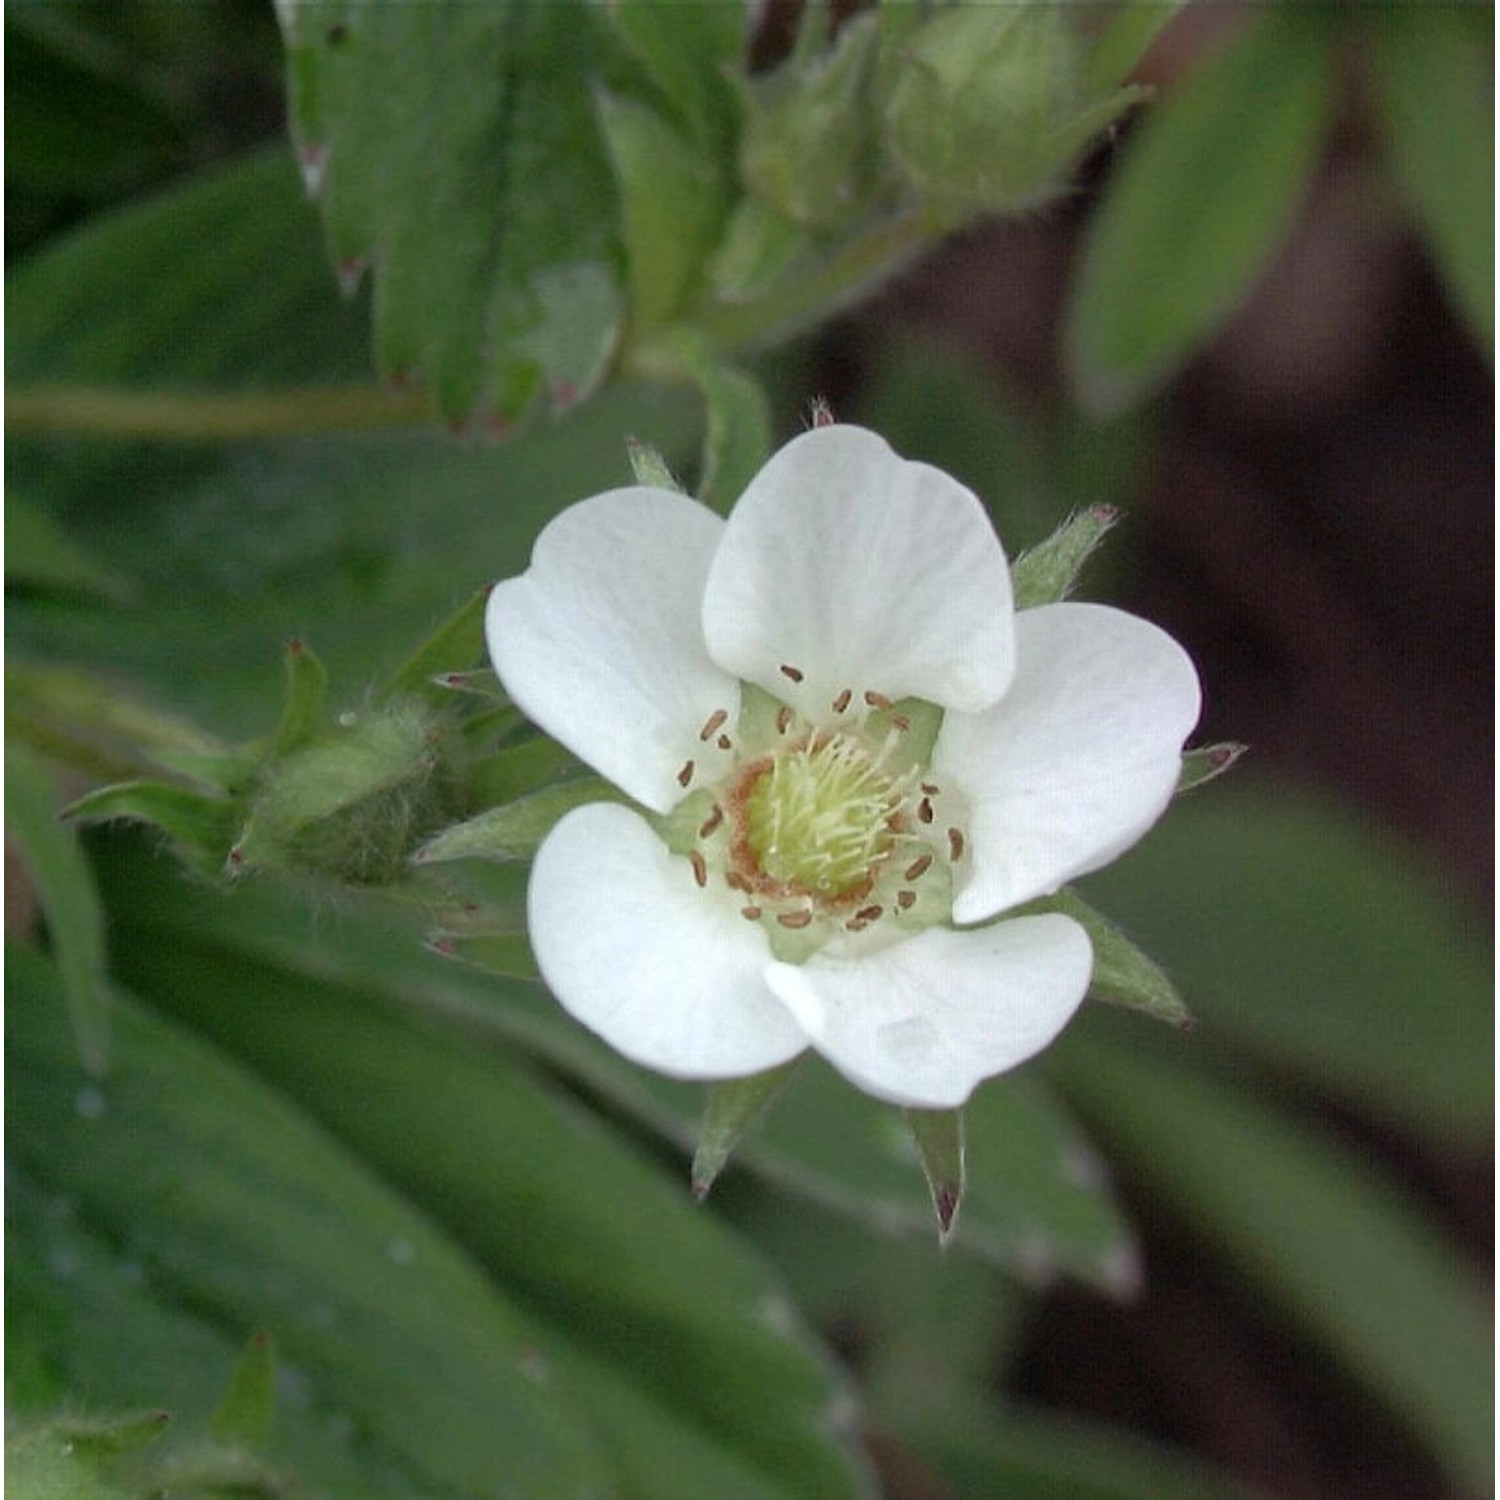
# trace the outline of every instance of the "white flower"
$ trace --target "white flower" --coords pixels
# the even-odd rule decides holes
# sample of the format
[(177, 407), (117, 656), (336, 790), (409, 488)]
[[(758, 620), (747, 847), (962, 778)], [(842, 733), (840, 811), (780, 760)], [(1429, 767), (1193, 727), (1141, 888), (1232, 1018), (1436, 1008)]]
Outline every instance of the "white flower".
[(1181, 647), (1156, 627), (1112, 608), (1067, 602), (1015, 613), (1006, 557), (977, 497), (938, 469), (901, 459), (876, 435), (852, 426), (826, 426), (796, 437), (759, 472), (726, 522), (686, 496), (644, 486), (613, 490), (570, 507), (542, 531), (527, 572), (492, 591), (486, 629), (496, 670), (522, 710), (643, 808), (598, 802), (567, 814), (540, 847), (529, 887), (529, 932), (542, 974), (564, 1008), (627, 1056), (666, 1075), (707, 1080), (752, 1075), (813, 1047), (863, 1090), (901, 1105), (932, 1108), (959, 1106), (980, 1080), (1020, 1064), (1052, 1041), (1083, 999), (1092, 969), (1090, 942), (1075, 921), (1056, 913), (993, 919), (1115, 858), (1149, 828), (1168, 804), (1200, 702), (1197, 674)]

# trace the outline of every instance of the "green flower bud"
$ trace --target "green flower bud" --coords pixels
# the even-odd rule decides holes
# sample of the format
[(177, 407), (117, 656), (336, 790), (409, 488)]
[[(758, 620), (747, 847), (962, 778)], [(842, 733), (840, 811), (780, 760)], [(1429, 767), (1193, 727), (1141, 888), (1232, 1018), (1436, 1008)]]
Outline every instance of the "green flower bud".
[(331, 876), (349, 885), (387, 884), (401, 876), (407, 856), (422, 839), (453, 818), (450, 778), (443, 756), (443, 736), (430, 712), (411, 700), (398, 700), (366, 714), (346, 715), (332, 734), (283, 758), (269, 769), (244, 831), (229, 857), (231, 871), (253, 866), (304, 870)]
[(794, 225), (820, 232), (836, 232), (866, 211), (877, 183), (872, 81), (879, 34), (874, 13), (866, 13), (845, 23), (832, 47), (808, 59), (796, 54), (771, 76), (742, 81), (745, 119), (740, 165), (746, 185), (758, 199)]
[(1127, 87), (1089, 95), (1084, 86), (1086, 48), (1064, 6), (1047, 4), (957, 6), (920, 28), (889, 66), (887, 145), (892, 159), (910, 182), (932, 198), (967, 211), (1015, 212), (1035, 207), (1066, 189), (1068, 175), (1090, 140), (1144, 92)]

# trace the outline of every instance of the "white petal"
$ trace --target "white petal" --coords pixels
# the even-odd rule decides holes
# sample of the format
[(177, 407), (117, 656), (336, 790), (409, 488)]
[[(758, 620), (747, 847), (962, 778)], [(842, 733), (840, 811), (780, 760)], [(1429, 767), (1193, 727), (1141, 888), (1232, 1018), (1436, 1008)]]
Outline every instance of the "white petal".
[[(1000, 698), (1013, 671), (1012, 598), (1007, 560), (982, 505), (968, 489), (934, 467), (901, 459), (876, 435), (858, 427), (836, 425), (807, 432), (780, 450), (752, 481), (732, 513), (709, 577), (702, 618), (709, 652), (723, 668), (819, 718), (842, 688), (877, 691), (894, 699), (914, 695), (946, 707), (978, 712)], [(784, 664), (805, 674), (799, 687), (780, 670)]]
[(766, 977), (819, 1052), (861, 1089), (894, 1103), (916, 1108), (950, 1108), (962, 1104), (979, 1081), (1019, 1065), (1051, 1042), (1075, 1012), (1087, 989), (1092, 967), (1091, 946), (1081, 927), (1068, 918), (1053, 914), (1015, 919), (968, 931), (932, 928), (909, 940), (861, 957), (838, 959), (825, 950), (801, 966), (774, 964)]
[(683, 1078), (712, 1079), (744, 1076), (787, 1061), (805, 1048), (806, 1040), (761, 978), (771, 953), (762, 928), (740, 917), (731, 891), (698, 888), (688, 860), (671, 855), (645, 822), (627, 807), (600, 803), (577, 809), (559, 822), (537, 853), (529, 888), (529, 929), (534, 952), (546, 983), (564, 1008), (625, 1056), (656, 1071)]
[(704, 507), (682, 495), (639, 487), (605, 493), (570, 507), (543, 529), (525, 575), (498, 584), (489, 598), (486, 628), (491, 659), (508, 692), (531, 719), (628, 794), (655, 811), (666, 812), (684, 795), (677, 775), (689, 759), (695, 760), (695, 785), (717, 768), (724, 755), (698, 733), (715, 710), (725, 710), (732, 726), (739, 709), (739, 685), (710, 660), (701, 636), (701, 600), (710, 562), (725, 524)]
[(1016, 619), (1018, 659), (1016, 678), (1000, 704), (980, 715), (947, 714), (934, 752), (935, 778), (954, 784), (969, 801), (967, 876), (956, 889), (953, 912), (956, 922), (978, 922), (1110, 862), (1142, 836), (1166, 808), (1177, 782), (1182, 745), (1197, 721), (1201, 700), (1198, 677), (1189, 657), (1171, 637), (1144, 620), (1104, 606), (1060, 603), (1022, 612)]

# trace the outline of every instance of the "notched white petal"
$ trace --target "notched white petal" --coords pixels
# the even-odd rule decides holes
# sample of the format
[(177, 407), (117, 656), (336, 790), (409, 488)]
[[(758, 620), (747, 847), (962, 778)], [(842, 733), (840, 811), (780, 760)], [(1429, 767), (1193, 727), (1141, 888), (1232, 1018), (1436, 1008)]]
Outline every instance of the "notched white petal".
[(776, 963), (767, 972), (767, 981), (818, 1051), (859, 1088), (890, 1102), (913, 1108), (951, 1108), (962, 1104), (981, 1080), (1016, 1067), (1049, 1044), (1075, 1012), (1087, 989), (1092, 965), (1091, 947), (1081, 927), (1068, 918), (1052, 914), (1021, 918), (968, 932), (934, 928), (904, 942), (853, 957), (837, 957), (826, 951), (800, 966)]
[(980, 715), (947, 714), (934, 752), (934, 773), (963, 791), (969, 805), (967, 865), (955, 895), (952, 916), (960, 923), (979, 922), (1107, 864), (1138, 840), (1165, 810), (1177, 781), (1181, 750), (1200, 713), (1201, 689), (1193, 663), (1173, 639), (1151, 623), (1106, 606), (1066, 603), (1025, 611), (1017, 617), (1018, 668), (1003, 702)]
[(1001, 697), (1013, 671), (1012, 593), (1005, 554), (980, 501), (968, 489), (934, 467), (901, 459), (875, 434), (854, 426), (835, 425), (807, 432), (781, 449), (751, 482), (731, 515), (709, 575), (703, 610), (703, 631), (712, 657), (727, 671), (819, 717), (844, 689), (873, 690), (895, 699), (914, 695), (944, 707), (978, 711)]
[(682, 768), (692, 759), (691, 780), (711, 776), (726, 758), (722, 748), (699, 740), (700, 726), (719, 712), (732, 721), (738, 713), (739, 684), (710, 660), (701, 636), (701, 602), (705, 581), (724, 523), (704, 507), (681, 495), (636, 486), (606, 493), (572, 506), (548, 525), (537, 540), (528, 572), (496, 586), (489, 598), (486, 626), (488, 645), (497, 673), (518, 705), (541, 727), (643, 805), (665, 813), (683, 796)]
[(733, 891), (700, 888), (689, 860), (671, 855), (639, 815), (617, 804), (592, 804), (566, 815), (547, 838), (536, 856), (528, 895), (530, 939), (545, 981), (563, 1007), (627, 1058), (667, 1075), (698, 1080), (745, 1076), (787, 1061), (805, 1048), (806, 1040), (761, 977), (772, 955), (762, 927), (741, 918)]

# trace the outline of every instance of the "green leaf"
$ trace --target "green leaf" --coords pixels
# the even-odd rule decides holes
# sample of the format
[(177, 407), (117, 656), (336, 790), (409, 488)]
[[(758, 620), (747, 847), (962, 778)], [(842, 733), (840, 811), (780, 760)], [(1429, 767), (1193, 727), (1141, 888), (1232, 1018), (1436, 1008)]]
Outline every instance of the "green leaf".
[(730, 148), (737, 121), (736, 97), (729, 83), (729, 69), (740, 63), (747, 44), (747, 17), (741, 10), (717, 0), (686, 0), (666, 7), (657, 0), (618, 0), (608, 8), (609, 18), (690, 127), (696, 140), (713, 148), (726, 166), (730, 160)]
[(259, 1332), (252, 1335), (230, 1379), (229, 1385), (210, 1421), (210, 1433), (218, 1442), (264, 1448), (270, 1440), (275, 1406), (275, 1384), (276, 1360), (273, 1340), (267, 1333)]
[(964, 1119), (962, 1110), (924, 1110), (908, 1109), (905, 1113), (928, 1183), (939, 1228), (940, 1241), (946, 1245), (954, 1232), (956, 1218), (963, 1199), (966, 1176)]
[(322, 208), (331, 258), (347, 280), (374, 266), (376, 359), (388, 379), (426, 381), (442, 414), (454, 421), (519, 419), (543, 386), (557, 406), (571, 405), (600, 381), (619, 330), (614, 195), (593, 111), (592, 90), (608, 54), (607, 35), (590, 7), (505, 0), (483, 6), (443, 0), (414, 6), (292, 2), (278, 8), (287, 46), (294, 140), (307, 178)]
[(1087, 562), (1119, 519), (1119, 513), (1109, 506), (1096, 506), (1073, 515), (1046, 540), (1017, 558), (1011, 569), (1016, 609), (1023, 609), (1063, 600), (1073, 591)]
[(77, 546), (48, 512), (11, 489), (5, 495), (5, 575), (7, 588), (16, 585), (87, 593), (118, 600), (125, 592), (120, 581)]
[(1333, 97), (1328, 18), (1288, 6), (1254, 12), (1244, 33), (1165, 96), (1134, 137), (1090, 227), (1068, 317), (1066, 344), (1074, 385), (1089, 408), (1106, 414), (1136, 403), (1169, 378), (1232, 312), (1264, 269), (1291, 223), (1325, 137)]
[(599, 103), (601, 122), (620, 190), (629, 282), (631, 331), (637, 336), (663, 323), (692, 296), (724, 222), (728, 196), (711, 162), (648, 105), (629, 97), (604, 95)]
[(20, 744), (9, 744), (6, 751), (5, 815), (8, 837), (13, 840), (45, 916), (79, 1059), (91, 1075), (103, 1075), (110, 1055), (110, 1028), (107, 997), (107, 959), (103, 916), (91, 872), (79, 848), (75, 831), (59, 820), (56, 795), (51, 777), (41, 762)]
[(1223, 1037), (1278, 1067), (1290, 1067), (1349, 1102), (1444, 1146), (1487, 1142), (1493, 1125), (1492, 980), (1488, 947), (1445, 888), (1401, 843), (1332, 806), (1239, 781), (1202, 798), (1183, 799), (1145, 841), (1111, 868), (1082, 882), (1085, 897), (1115, 917), (1174, 974), (1201, 1021), (1201, 1043)]
[(558, 1338), (601, 1360), (783, 1494), (821, 1500), (866, 1493), (861, 1464), (842, 1434), (830, 1432), (827, 1417), (840, 1389), (760, 1266), (679, 1187), (587, 1112), (541, 1084), (501, 1053), (409, 1023), (364, 994), (224, 955), (190, 937), (168, 949), (133, 932), (123, 944), (123, 967), (152, 999), (235, 1052), (318, 1118), (330, 1132), (427, 1212), (547, 1322)]
[(1492, 1478), (1494, 1399), (1488, 1311), (1481, 1289), (1455, 1250), (1367, 1160), (1222, 1081), (1208, 1079), (1174, 1061), (1166, 1052), (1082, 1026), (1054, 1051), (1052, 1073), (1065, 1079), (1072, 1099), (1157, 1199), (1208, 1242), (1233, 1271), (1295, 1318), (1418, 1434), (1457, 1482), (1482, 1491)]
[(691, 1167), (692, 1190), (696, 1198), (705, 1198), (742, 1138), (759, 1122), (789, 1079), (798, 1059), (794, 1059), (786, 1064), (746, 1077), (711, 1083), (706, 1086), (703, 1120)]
[[(57, 979), (41, 960), (19, 952), (10, 956), (7, 1046), (8, 1144), (17, 1167), (71, 1211), (49, 1229), (54, 1265), (66, 1250), (78, 1271), (100, 1241), (126, 1246), (155, 1301), (232, 1329), (268, 1328), (307, 1383), (309, 1400), (324, 1412), (345, 1412), (390, 1477), (380, 1489), (402, 1493), (481, 1492), (500, 1474), (531, 1496), (573, 1497), (606, 1481), (603, 1462), (564, 1396), (528, 1376), (529, 1326), (467, 1257), (422, 1214), (275, 1092), (207, 1046), (115, 995), (116, 1066), (105, 1089), (83, 1096), (56, 1015)], [(115, 1342), (116, 1334), (80, 1327), (72, 1304), (55, 1327), (32, 1302), (27, 1334), (99, 1399), (88, 1372), (101, 1366), (90, 1341)], [(114, 1397), (176, 1378), (157, 1368), (116, 1368)]]
[(1483, 347), (1492, 352), (1494, 344), (1494, 16), (1489, 8), (1385, 5), (1360, 18), (1368, 29), (1369, 55), (1391, 166), (1455, 302)]

